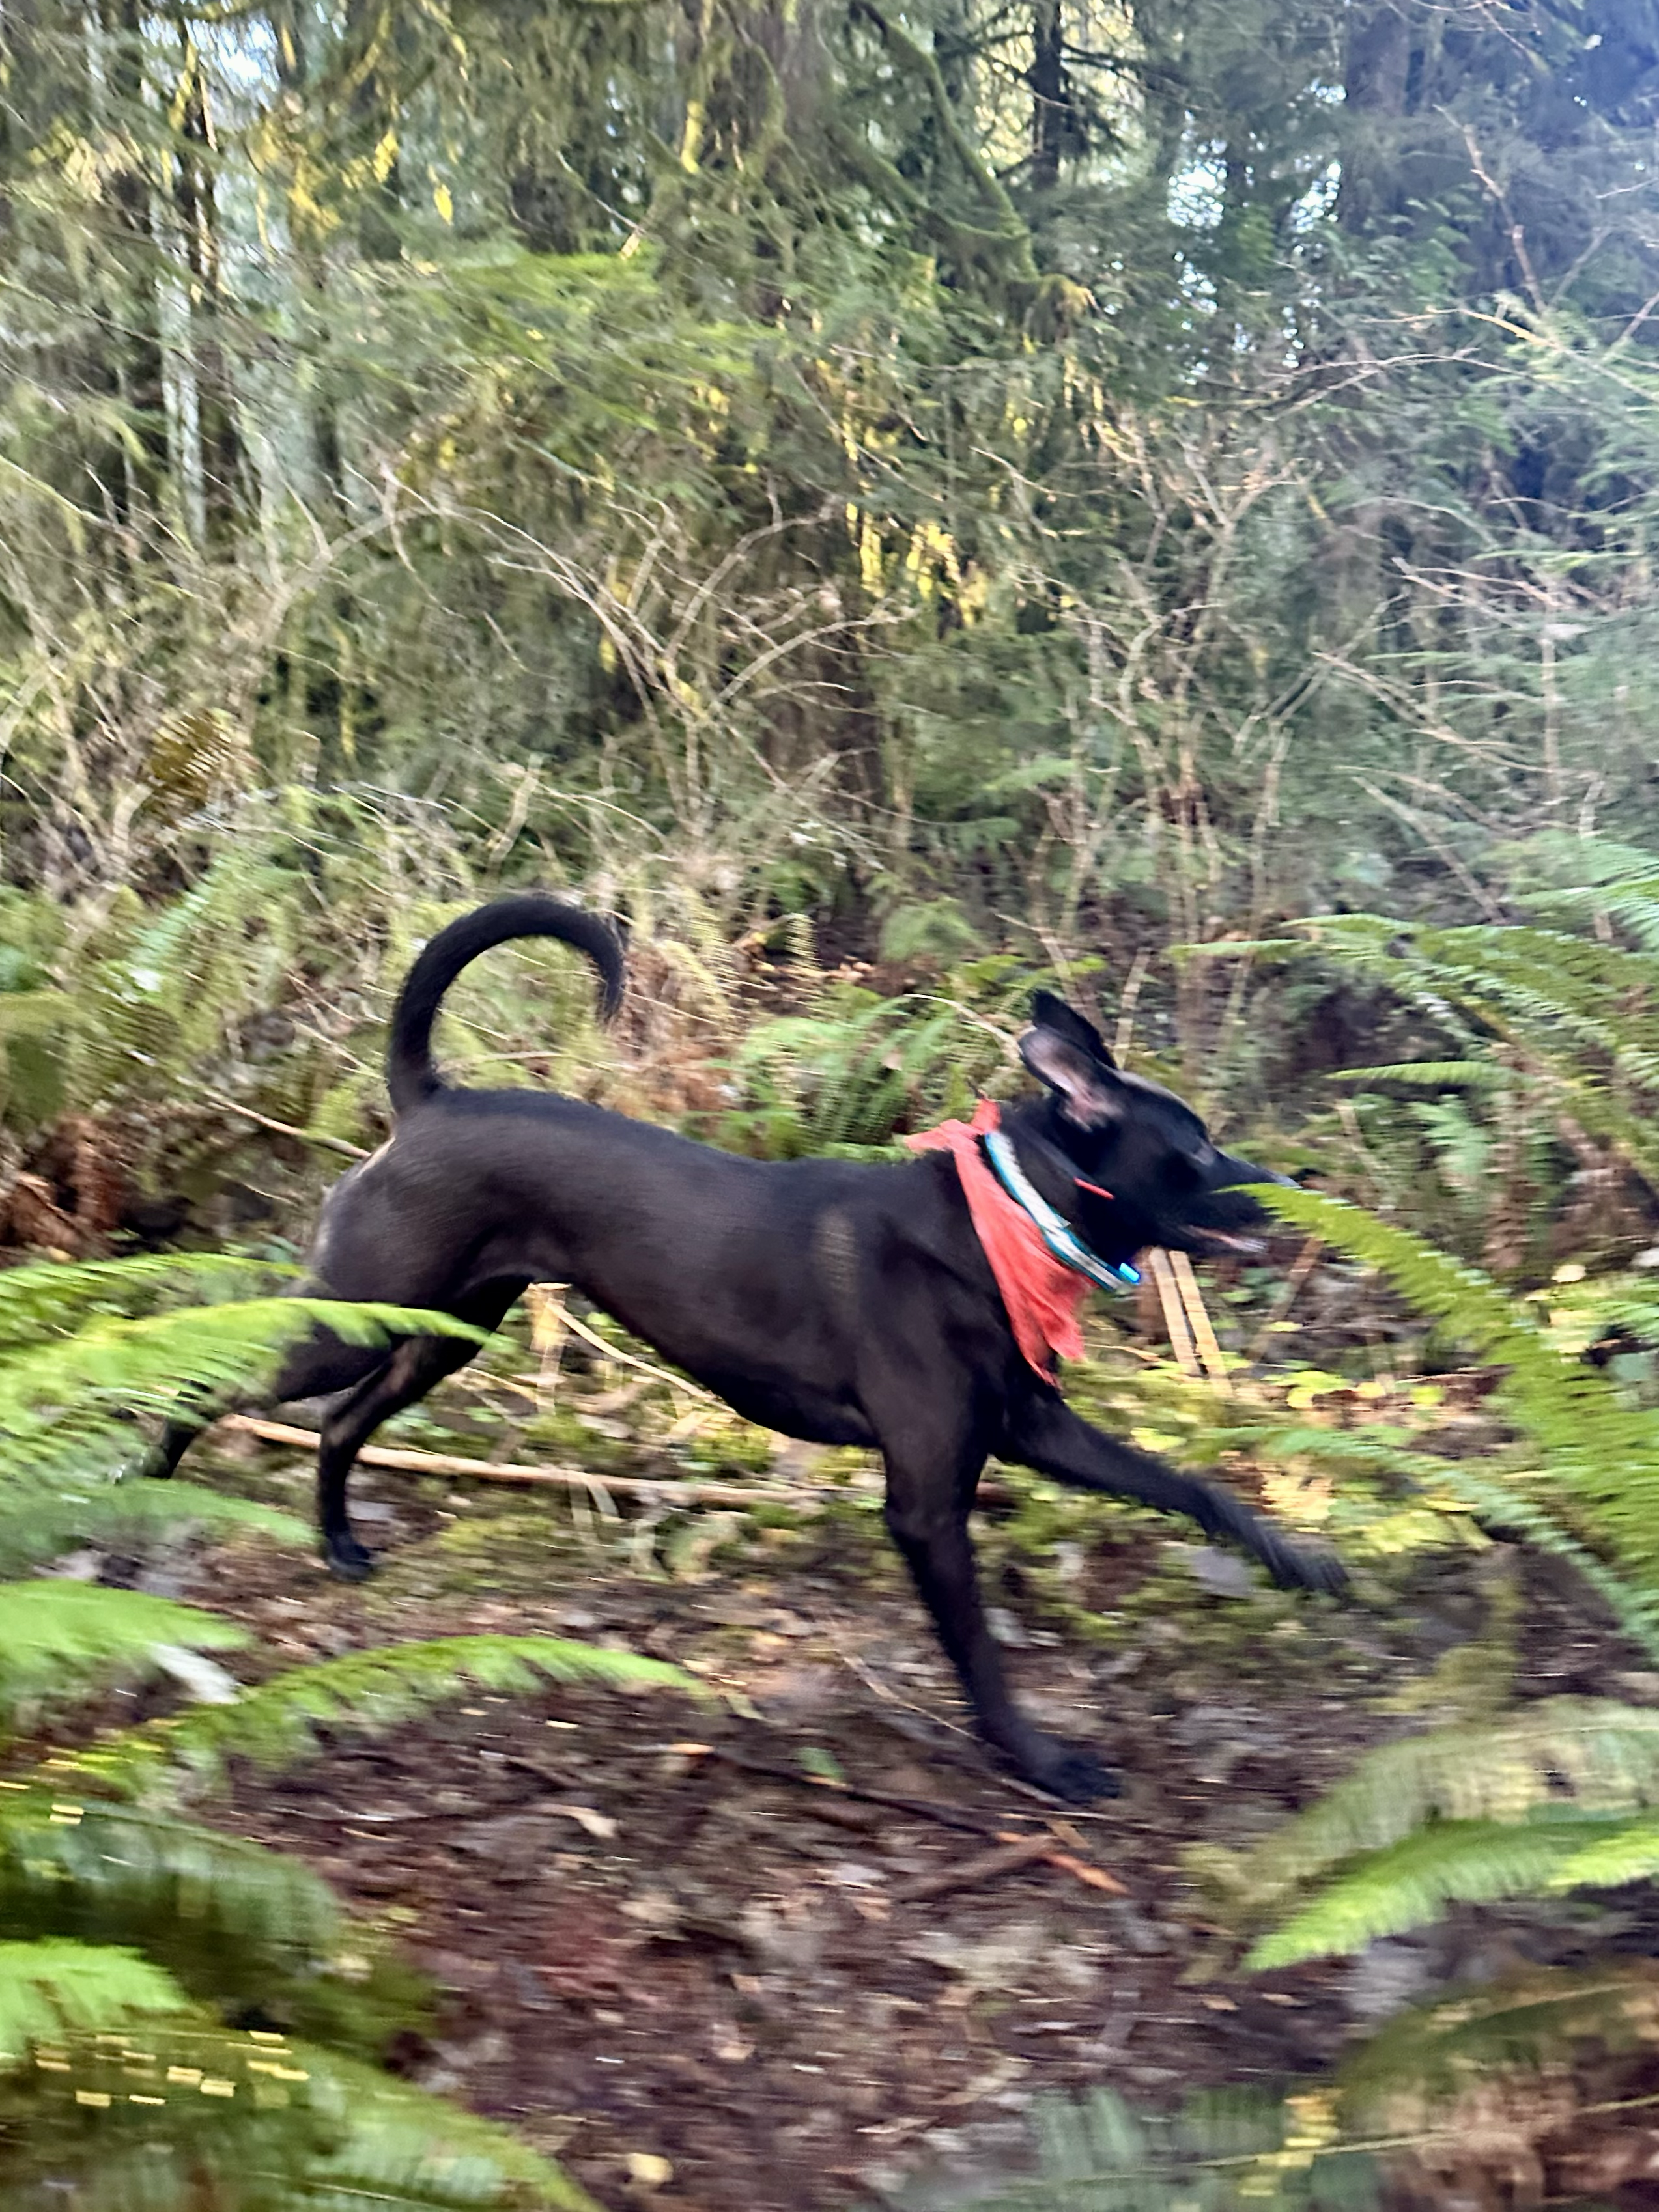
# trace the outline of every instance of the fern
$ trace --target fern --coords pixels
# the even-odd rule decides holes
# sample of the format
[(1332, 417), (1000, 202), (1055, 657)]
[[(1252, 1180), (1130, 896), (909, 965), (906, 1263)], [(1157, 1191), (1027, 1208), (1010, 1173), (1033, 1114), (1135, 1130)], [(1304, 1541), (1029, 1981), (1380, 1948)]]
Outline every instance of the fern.
[(40, 1483), (0, 1485), (0, 1573), (16, 1571), (58, 1557), (76, 1546), (92, 1544), (108, 1549), (143, 1549), (161, 1540), (200, 1531), (224, 1538), (245, 1532), (290, 1547), (308, 1549), (315, 1540), (312, 1525), (299, 1516), (261, 1503), (211, 1491), (188, 1480), (155, 1480), (136, 1478), (70, 1489)]
[(1559, 927), (1480, 925), (1451, 929), (1406, 925), (1377, 915), (1325, 915), (1305, 921), (1303, 957), (1312, 951), (1381, 984), (1429, 1017), (1464, 1049), (1460, 1060), (1345, 1071), (1345, 1079), (1522, 1091), (1542, 1121), (1564, 1109), (1651, 1181), (1659, 1171), (1659, 1147), (1651, 1133), (1659, 1077), (1659, 1004), (1654, 997), (1651, 954), (1659, 945), (1659, 857), (1632, 848), (1545, 838), (1532, 854), (1556, 874), (1576, 871), (1578, 882), (1523, 892), (1521, 902), (1544, 922), (1615, 922), (1640, 949), (1635, 952)]
[(597, 2212), (584, 2191), (503, 2128), (340, 2053), (271, 2032), (238, 2033), (188, 2016), (54, 2039), (28, 2073), (0, 2079), (0, 2177), (14, 2212), (58, 2203), (71, 2176), (75, 2204), (98, 2212), (144, 2212), (210, 2202), (229, 2212)]
[(181, 1079), (198, 1076), (204, 1064), (229, 1052), (238, 1020), (252, 1011), (276, 1003), (297, 961), (314, 894), (303, 872), (275, 859), (271, 836), (257, 834), (232, 842), (216, 856), (198, 881), (153, 916), (142, 916), (124, 939), (76, 978), (76, 1018), (69, 1032), (68, 1076), (71, 1096), (105, 1100), (175, 1095)]
[[(662, 1663), (549, 1638), (482, 1637), (404, 1645), (293, 1669), (234, 1699), (119, 1734), (0, 1785), (0, 1916), (12, 1940), (0, 1948), (0, 2044), (34, 2065), (0, 2068), (0, 2194), (9, 2207), (54, 2203), (71, 2179), (77, 2204), (121, 2212), (207, 2201), (258, 2212), (375, 2203), (453, 2212), (467, 2208), (587, 2207), (580, 2191), (508, 2135), (357, 2063), (340, 2046), (378, 2045), (394, 2020), (413, 2017), (412, 1991), (363, 1930), (350, 1929), (329, 1887), (298, 1862), (133, 1800), (222, 1788), (233, 1758), (272, 1767), (309, 1753), (324, 1728), (387, 1726), (478, 1686), (521, 1692), (551, 1680), (699, 1686)], [(347, 1340), (377, 1345), (412, 1331), (463, 1330), (443, 1316), (288, 1297), (134, 1314), (212, 1274), (146, 1261), (18, 1270), (0, 1278), (0, 1557), (36, 1557), (70, 1532), (179, 1526), (182, 1519), (300, 1534), (291, 1517), (174, 1485), (109, 1481), (130, 1443), (129, 1408), (167, 1408), (181, 1391), (233, 1389), (259, 1379), (297, 1332), (323, 1324)], [(140, 1674), (177, 1650), (237, 1650), (251, 1639), (232, 1621), (143, 1594), (52, 1579), (0, 1585), (0, 1705), (65, 1697), (111, 1675)], [(285, 2021), (329, 2047), (281, 2046), (276, 2036), (235, 2038), (188, 2006)], [(362, 1987), (330, 1970), (347, 1937), (372, 1963)], [(217, 1279), (245, 1288), (247, 1272), (228, 1269)]]
[(1659, 1875), (1659, 1817), (1539, 1808), (1525, 1819), (1437, 1822), (1363, 1859), (1329, 1885), (1311, 1904), (1254, 1947), (1246, 1963), (1261, 1971), (1284, 1966), (1312, 1958), (1359, 1950), (1375, 1940), (1435, 1922), (1451, 1903), (1620, 1887)]
[(725, 1118), (726, 1138), (780, 1156), (830, 1152), (867, 1154), (885, 1149), (899, 1129), (969, 1109), (978, 1091), (996, 1089), (1011, 1065), (1011, 1042), (1033, 984), (1046, 980), (1003, 956), (965, 963), (946, 978), (939, 993), (889, 998), (840, 982), (822, 990), (810, 1013), (780, 1018), (753, 1026), (735, 1051), (734, 1069), (743, 1079), (751, 1102)]
[[(1324, 1885), (1253, 1948), (1248, 1963), (1263, 1969), (1348, 1949), (1439, 1917), (1449, 1904), (1622, 1884), (1659, 1871), (1659, 1713), (1606, 1701), (1560, 1698), (1530, 1703), (1477, 1726), (1442, 1729), (1372, 1752), (1344, 1782), (1241, 1860), (1213, 1864), (1245, 1918), (1259, 1917)], [(1277, 1443), (1386, 1466), (1463, 1500), (1485, 1521), (1573, 1561), (1650, 1650), (1659, 1650), (1659, 1417), (1626, 1402), (1607, 1376), (1585, 1365), (1486, 1277), (1401, 1229), (1320, 1194), (1276, 1189), (1262, 1194), (1272, 1210), (1383, 1273), (1417, 1310), (1502, 1370), (1494, 1403), (1516, 1431), (1516, 1441), (1482, 1471), (1406, 1448), (1378, 1432), (1341, 1438), (1280, 1429)]]
[(1248, 1964), (1261, 1970), (1363, 1945), (1439, 1917), (1448, 1903), (1624, 1884), (1659, 1869), (1659, 1712), (1607, 1701), (1558, 1698), (1519, 1706), (1499, 1719), (1404, 1740), (1375, 1751), (1312, 1808), (1223, 1871), (1236, 1906), (1253, 1916), (1329, 1875), (1327, 1887), (1252, 1950)]
[(94, 1313), (71, 1334), (34, 1346), (0, 1363), (0, 1484), (14, 1480), (38, 1486), (76, 1475), (114, 1474), (131, 1449), (130, 1417), (135, 1410), (165, 1416), (188, 1394), (223, 1399), (255, 1386), (277, 1366), (284, 1348), (314, 1328), (326, 1328), (347, 1343), (377, 1346), (412, 1334), (448, 1334), (482, 1341), (482, 1333), (449, 1316), (396, 1308), (290, 1297), (250, 1300), (132, 1318)]
[(343, 1916), (331, 1890), (302, 1863), (261, 1845), (137, 1807), (98, 1802), (65, 1787), (66, 1777), (58, 1784), (11, 1783), (0, 1785), (0, 1889), (10, 1923), (53, 1923), (82, 1936), (92, 1929), (141, 1929), (151, 1945), (171, 1926), (185, 1926), (221, 1947), (284, 1948), (322, 1957), (339, 1941)]
[(959, 2207), (976, 2212), (1369, 2212), (1381, 2197), (1375, 2167), (1365, 2151), (1344, 2145), (1328, 2094), (1282, 2100), (1249, 2092), (1219, 2092), (1192, 2099), (1173, 2116), (1138, 2112), (1114, 2091), (1102, 2087), (1077, 2099), (1049, 2099), (1034, 2108), (1030, 2125), (1038, 2171), (1030, 2176), (910, 2190), (900, 2202), (918, 2212)]
[(20, 1707), (61, 1703), (107, 1680), (139, 1680), (159, 1668), (158, 1654), (171, 1647), (204, 1651), (242, 1649), (252, 1640), (247, 1631), (219, 1616), (137, 1591), (103, 1589), (73, 1581), (51, 1579), (0, 1585), (0, 1709), (15, 1715)]
[(1586, 2045), (1618, 2053), (1651, 2045), (1659, 2039), (1659, 1972), (1650, 1960), (1619, 1959), (1583, 1971), (1530, 1968), (1395, 2016), (1343, 2062), (1338, 2079), (1344, 2118), (1397, 2124), (1402, 2095), (1420, 2110), (1454, 2102), (1476, 2084), (1476, 2094), (1486, 2093), (1495, 2074), (1534, 2075)]
[(224, 1254), (208, 1256), (168, 1254), (77, 1262), (40, 1261), (0, 1269), (0, 1358), (9, 1358), (20, 1348), (65, 1334), (97, 1310), (131, 1311), (134, 1305), (174, 1292), (197, 1302), (210, 1302), (215, 1295), (233, 1296), (278, 1272), (269, 1263)]
[(1375, 1749), (1310, 1808), (1265, 1841), (1242, 1864), (1241, 1890), (1253, 1901), (1271, 1901), (1354, 1856), (1398, 1844), (1430, 1819), (1459, 1822), (1515, 1820), (1569, 1800), (1578, 1811), (1601, 1813), (1659, 1802), (1659, 1711), (1593, 1699), (1555, 1698), (1521, 1706), (1497, 1721), (1408, 1738)]
[(77, 1771), (114, 1792), (136, 1798), (152, 1795), (170, 1781), (199, 1793), (223, 1789), (233, 1758), (270, 1770), (290, 1765), (315, 1753), (320, 1728), (387, 1729), (436, 1705), (484, 1689), (522, 1692), (548, 1682), (589, 1681), (619, 1688), (670, 1687), (705, 1698), (709, 1693), (696, 1680), (672, 1664), (546, 1636), (483, 1636), (403, 1643), (297, 1668), (243, 1693), (235, 1705), (203, 1708), (116, 1735), (54, 1764), (55, 1772)]
[(1500, 1063), (1473, 1060), (1382, 1064), (1333, 1071), (1331, 1079), (1338, 1081), (1381, 1082), (1434, 1090), (1466, 1088), (1477, 1091), (1499, 1089), (1528, 1079)]
[(189, 2000), (168, 1974), (129, 1949), (58, 1942), (0, 1943), (0, 2063), (19, 2061), (34, 2044), (54, 2040), (70, 2030), (114, 2028), (129, 2018), (185, 2010)]
[(1360, 1951), (1372, 1942), (1439, 1920), (1450, 1902), (1485, 1903), (1560, 1887), (1564, 1868), (1585, 1845), (1587, 1832), (1599, 1824), (1582, 1817), (1542, 1815), (1528, 1820), (1457, 1820), (1436, 1823), (1363, 1860), (1290, 1920), (1253, 1946), (1245, 1964), (1258, 1971), (1272, 1971), (1316, 1957)]
[(1539, 1326), (1493, 1280), (1405, 1230), (1322, 1193), (1276, 1188), (1261, 1192), (1262, 1201), (1275, 1214), (1320, 1236), (1347, 1256), (1378, 1268), (1418, 1312), (1503, 1371), (1495, 1401), (1519, 1431), (1522, 1449), (1583, 1520), (1586, 1532), (1606, 1546), (1625, 1579), (1620, 1610), (1652, 1649), (1659, 1645), (1659, 1415), (1625, 1403), (1607, 1376), (1562, 1352)]

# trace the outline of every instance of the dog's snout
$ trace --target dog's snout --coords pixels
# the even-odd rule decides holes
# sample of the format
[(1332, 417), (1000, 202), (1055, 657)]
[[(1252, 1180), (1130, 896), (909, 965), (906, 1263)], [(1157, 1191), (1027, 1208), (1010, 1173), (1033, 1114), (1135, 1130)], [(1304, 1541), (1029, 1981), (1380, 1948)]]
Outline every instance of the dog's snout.
[(1288, 1188), (1296, 1188), (1293, 1179), (1240, 1157), (1222, 1155), (1218, 1160), (1212, 1188), (1226, 1188), (1251, 1184), (1271, 1184)]

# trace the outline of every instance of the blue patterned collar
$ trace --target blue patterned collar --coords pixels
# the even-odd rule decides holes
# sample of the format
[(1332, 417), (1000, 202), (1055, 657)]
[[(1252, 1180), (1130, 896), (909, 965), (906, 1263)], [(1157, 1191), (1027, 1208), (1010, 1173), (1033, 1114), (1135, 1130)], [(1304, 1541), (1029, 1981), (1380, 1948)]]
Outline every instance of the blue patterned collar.
[(990, 1164), (1005, 1193), (1031, 1218), (1049, 1252), (1063, 1265), (1104, 1288), (1113, 1289), (1136, 1285), (1142, 1280), (1138, 1271), (1130, 1264), (1106, 1262), (1091, 1250), (1072, 1226), (1035, 1189), (1020, 1164), (1011, 1139), (1000, 1129), (985, 1131), (982, 1140)]

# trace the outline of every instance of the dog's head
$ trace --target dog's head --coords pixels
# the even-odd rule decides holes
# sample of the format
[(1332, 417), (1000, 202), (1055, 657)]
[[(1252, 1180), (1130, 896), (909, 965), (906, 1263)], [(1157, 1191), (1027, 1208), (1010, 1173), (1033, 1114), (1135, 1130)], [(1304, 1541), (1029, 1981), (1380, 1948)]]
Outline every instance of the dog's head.
[(1119, 1071), (1099, 1033), (1081, 1014), (1050, 993), (1039, 992), (1033, 1000), (1033, 1025), (1020, 1040), (1021, 1058), (1049, 1093), (1036, 1111), (1038, 1133), (1064, 1158), (1076, 1186), (1077, 1204), (1068, 1208), (1092, 1248), (1108, 1261), (1122, 1261), (1145, 1247), (1163, 1246), (1199, 1255), (1258, 1252), (1267, 1218), (1245, 1186), (1285, 1180), (1246, 1159), (1218, 1151), (1195, 1111), (1160, 1085)]

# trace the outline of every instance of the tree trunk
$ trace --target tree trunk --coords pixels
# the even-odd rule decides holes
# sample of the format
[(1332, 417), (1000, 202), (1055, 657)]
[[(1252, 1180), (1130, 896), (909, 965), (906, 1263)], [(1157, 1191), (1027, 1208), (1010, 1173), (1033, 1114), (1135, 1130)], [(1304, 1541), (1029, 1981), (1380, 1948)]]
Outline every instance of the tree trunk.
[(1072, 142), (1075, 124), (1064, 64), (1064, 42), (1061, 0), (1034, 0), (1033, 16), (1033, 60), (1028, 79), (1033, 96), (1031, 184), (1036, 191), (1051, 191), (1058, 182), (1062, 156)]
[[(157, 507), (168, 475), (170, 457), (156, 287), (156, 246), (148, 181), (137, 167), (122, 167), (111, 175), (110, 191), (119, 228), (130, 243), (133, 290), (119, 306), (126, 335), (118, 366), (119, 386), (134, 435), (132, 445), (124, 447), (111, 487), (120, 521), (129, 524)], [(137, 112), (144, 99), (143, 58), (143, 14), (139, 0), (106, 0), (101, 23), (109, 47), (108, 83), (118, 112)]]
[(208, 544), (223, 548), (232, 543), (239, 514), (242, 458), (229, 374), (219, 331), (221, 280), (212, 172), (213, 132), (204, 73), (183, 18), (177, 22), (184, 57), (180, 101), (182, 147), (176, 163), (174, 195), (189, 270), (194, 365), (198, 385), (198, 434), (204, 518)]

